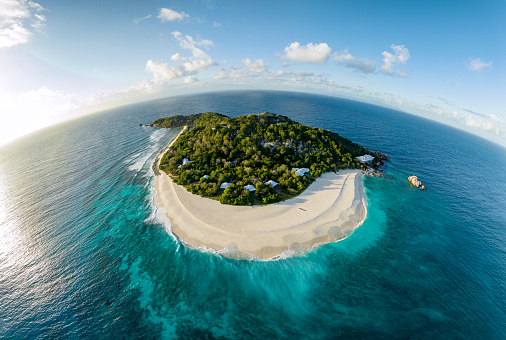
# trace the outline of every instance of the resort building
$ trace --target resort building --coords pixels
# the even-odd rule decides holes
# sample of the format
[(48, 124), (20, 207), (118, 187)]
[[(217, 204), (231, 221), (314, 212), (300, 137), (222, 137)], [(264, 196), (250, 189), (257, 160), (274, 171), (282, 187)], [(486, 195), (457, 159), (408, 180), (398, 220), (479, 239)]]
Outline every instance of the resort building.
[(256, 190), (255, 186), (254, 186), (250, 184), (247, 185), (243, 187), (245, 188), (245, 189), (250, 191), (251, 192), (255, 191)]
[(220, 189), (224, 189), (231, 185), (231, 183), (225, 182), (224, 182), (220, 185)]
[(304, 176), (305, 174), (310, 172), (310, 169), (308, 168), (292, 168), (291, 171), (293, 171), (299, 176)]
[(268, 181), (263, 184), (268, 185), (269, 185), (273, 187), (273, 188), (277, 186), (278, 184), (278, 183), (272, 180), (270, 180)]
[(364, 156), (359, 156), (355, 158), (357, 159), (362, 163), (371, 163), (374, 158), (373, 156), (369, 155), (362, 155)]

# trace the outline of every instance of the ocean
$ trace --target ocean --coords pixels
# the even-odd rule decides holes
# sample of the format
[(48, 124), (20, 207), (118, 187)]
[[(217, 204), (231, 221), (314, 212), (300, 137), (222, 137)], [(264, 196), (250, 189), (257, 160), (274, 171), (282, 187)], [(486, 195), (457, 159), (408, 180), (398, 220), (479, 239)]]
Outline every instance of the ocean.
[[(183, 96), (142, 103), (97, 113), (50, 127), (0, 149), (0, 339), (328, 339), (333, 338), (506, 339), (506, 149), (448, 126), (395, 110), (340, 98), (299, 93), (262, 91), (233, 91)], [(392, 179), (365, 177), (364, 182), (368, 204), (368, 216), (363, 225), (344, 241), (325, 245), (302, 256), (272, 261), (234, 260), (188, 248), (178, 243), (168, 232), (169, 222), (160, 217), (153, 203), (153, 160), (178, 131), (141, 126), (161, 117), (210, 111), (236, 116), (266, 111), (287, 116), (303, 124), (329, 129), (373, 151), (379, 150), (391, 157), (385, 171)], [(406, 177), (416, 174), (428, 190), (423, 192), (409, 185)]]

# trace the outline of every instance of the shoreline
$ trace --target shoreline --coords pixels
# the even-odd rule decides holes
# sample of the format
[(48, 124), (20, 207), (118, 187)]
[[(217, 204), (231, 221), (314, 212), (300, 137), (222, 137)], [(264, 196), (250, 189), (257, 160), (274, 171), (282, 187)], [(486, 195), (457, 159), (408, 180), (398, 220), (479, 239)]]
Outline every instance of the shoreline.
[[(267, 205), (243, 206), (224, 205), (216, 201), (190, 193), (183, 187), (174, 183), (170, 177), (162, 171), (155, 172), (154, 187), (155, 191), (154, 204), (169, 220), (172, 234), (180, 241), (189, 247), (217, 253), (230, 258), (255, 258), (263, 260), (275, 259), (289, 255), (301, 254), (311, 250), (320, 245), (344, 239), (363, 223), (367, 214), (361, 170), (342, 170), (337, 173), (329, 172), (316, 179), (303, 193), (285, 201)], [(162, 156), (186, 128), (186, 126), (171, 142), (158, 157), (154, 163), (157, 169)]]
[(161, 159), (163, 156), (168, 150), (176, 141), (179, 137), (187, 128), (187, 126), (184, 126), (177, 136), (174, 137), (171, 141), (159, 154), (153, 163), (152, 169), (155, 174), (155, 176), (160, 176), (158, 175), (163, 174), (163, 170), (162, 173), (159, 168)]

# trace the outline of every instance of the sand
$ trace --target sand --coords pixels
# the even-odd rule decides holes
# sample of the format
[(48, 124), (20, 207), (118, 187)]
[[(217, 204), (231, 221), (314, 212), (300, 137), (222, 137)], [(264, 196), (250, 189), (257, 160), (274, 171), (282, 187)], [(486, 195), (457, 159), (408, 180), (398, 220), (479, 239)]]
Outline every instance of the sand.
[(166, 173), (161, 170), (154, 181), (155, 195), (154, 204), (170, 221), (170, 229), (177, 238), (188, 246), (207, 250), (212, 249), (228, 257), (254, 257), (262, 259), (268, 259), (305, 252), (321, 244), (338, 241), (347, 237), (363, 222), (366, 216), (366, 208), (361, 180), (362, 174), (360, 170), (342, 170), (337, 173), (330, 172), (324, 174), (314, 182), (299, 196), (282, 202), (263, 206), (239, 206), (223, 205), (217, 201), (192, 194), (183, 187), (174, 183)]

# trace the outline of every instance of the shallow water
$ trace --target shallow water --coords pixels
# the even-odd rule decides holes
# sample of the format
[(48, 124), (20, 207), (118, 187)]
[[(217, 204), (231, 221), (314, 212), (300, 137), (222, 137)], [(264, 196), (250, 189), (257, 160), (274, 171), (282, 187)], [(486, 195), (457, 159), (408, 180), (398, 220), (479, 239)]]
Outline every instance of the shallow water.
[[(68, 338), (373, 338), (505, 338), (506, 310), (506, 215), (503, 207), (506, 200), (506, 150), (499, 146), (452, 128), (397, 111), (342, 99), (297, 93), (252, 91), (205, 94), (165, 99), (102, 112), (46, 129), (0, 151), (0, 337), (8, 339)], [(330, 129), (373, 150), (379, 150), (392, 157), (386, 171), (393, 179), (364, 178), (368, 202), (368, 219), (350, 237), (341, 242), (325, 245), (304, 256), (265, 262), (231, 260), (189, 249), (175, 242), (156, 215), (152, 200), (152, 161), (178, 131), (137, 126), (163, 116), (213, 111), (233, 116), (266, 111), (286, 115), (303, 124)], [(415, 173), (428, 189), (425, 193), (410, 186), (405, 178)]]

